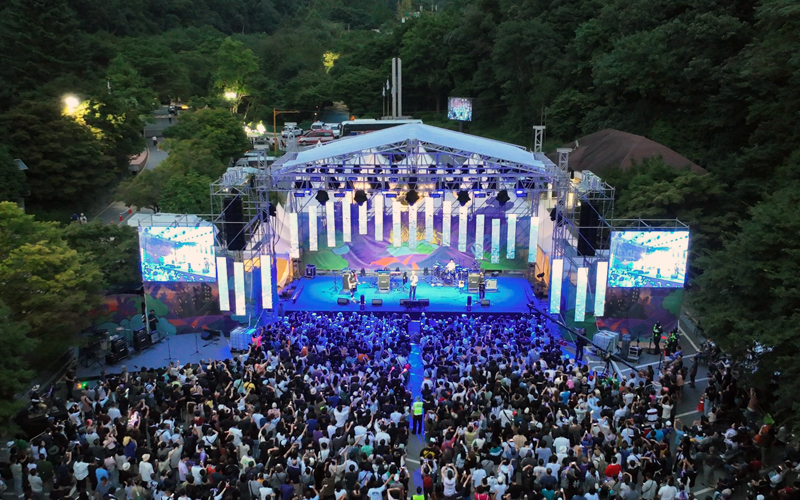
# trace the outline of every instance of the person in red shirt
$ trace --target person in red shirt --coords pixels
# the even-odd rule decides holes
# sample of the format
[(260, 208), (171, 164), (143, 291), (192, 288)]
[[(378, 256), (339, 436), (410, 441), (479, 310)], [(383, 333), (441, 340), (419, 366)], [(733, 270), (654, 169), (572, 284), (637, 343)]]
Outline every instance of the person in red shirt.
[(611, 478), (617, 479), (621, 471), (621, 466), (617, 462), (617, 458), (612, 456), (612, 463), (607, 466), (605, 470), (605, 476)]

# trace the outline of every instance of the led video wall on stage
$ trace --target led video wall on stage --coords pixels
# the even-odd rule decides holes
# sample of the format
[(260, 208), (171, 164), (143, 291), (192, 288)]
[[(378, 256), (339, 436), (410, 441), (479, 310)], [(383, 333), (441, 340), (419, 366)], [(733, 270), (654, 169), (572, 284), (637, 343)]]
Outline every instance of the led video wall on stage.
[(216, 265), (214, 243), (214, 228), (209, 226), (193, 227), (159, 227), (139, 227), (142, 277), (145, 282), (216, 282)]
[(625, 230), (612, 233), (610, 249), (610, 267), (608, 277), (608, 287), (633, 288), (682, 288), (685, 283), (686, 268), (689, 243), (689, 230), (670, 231), (650, 230), (651, 231)]
[(315, 264), (319, 269), (338, 270), (346, 268), (373, 270), (386, 267), (404, 270), (432, 268), (436, 263), (447, 264), (452, 258), (458, 266), (472, 267), (476, 260), (482, 268), (496, 270), (528, 270), (529, 238), (538, 234), (530, 230), (530, 202), (521, 197), (516, 200), (517, 206), (507, 202), (507, 210), (502, 210), (495, 206), (461, 207), (460, 203), (437, 199), (426, 198), (411, 208), (393, 199), (377, 196), (361, 205), (328, 201), (325, 205), (308, 207), (300, 212), (289, 214), (292, 254), (302, 258), (303, 264)]

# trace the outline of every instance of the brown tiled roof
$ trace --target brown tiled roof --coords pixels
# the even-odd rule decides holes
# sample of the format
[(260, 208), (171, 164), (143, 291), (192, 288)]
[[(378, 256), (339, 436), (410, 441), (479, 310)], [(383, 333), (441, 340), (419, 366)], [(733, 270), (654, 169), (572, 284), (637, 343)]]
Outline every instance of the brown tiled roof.
[[(589, 170), (600, 176), (611, 167), (618, 166), (624, 170), (630, 167), (633, 162), (640, 164), (645, 159), (661, 156), (666, 164), (675, 168), (684, 168), (688, 166), (692, 171), (701, 174), (708, 173), (704, 169), (668, 147), (641, 136), (613, 129), (606, 129), (577, 139), (578, 147), (572, 142), (562, 146), (573, 149), (569, 156), (569, 167), (576, 171)], [(547, 156), (557, 163), (557, 153)]]

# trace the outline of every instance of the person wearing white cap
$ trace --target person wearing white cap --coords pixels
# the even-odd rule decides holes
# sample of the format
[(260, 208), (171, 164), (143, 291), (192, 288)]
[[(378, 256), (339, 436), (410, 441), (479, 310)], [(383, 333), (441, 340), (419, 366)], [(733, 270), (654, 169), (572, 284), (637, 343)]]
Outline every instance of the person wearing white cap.
[(142, 460), (139, 465), (139, 474), (142, 481), (146, 484), (153, 480), (154, 469), (153, 465), (149, 462), (151, 457), (150, 454), (145, 454), (142, 456)]

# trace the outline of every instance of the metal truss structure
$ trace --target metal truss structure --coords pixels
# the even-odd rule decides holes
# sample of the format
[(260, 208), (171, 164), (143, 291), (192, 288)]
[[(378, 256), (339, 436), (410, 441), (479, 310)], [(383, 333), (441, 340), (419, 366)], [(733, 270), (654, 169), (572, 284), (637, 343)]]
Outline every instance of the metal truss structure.
[[(320, 191), (326, 191), (331, 202), (343, 197), (362, 203), (378, 195), (391, 197), (405, 204), (409, 193), (413, 191), (420, 199), (427, 196), (456, 200), (459, 193), (466, 192), (472, 200), (484, 198), (491, 202), (504, 190), (513, 202), (522, 191), (531, 203), (483, 203), (480, 208), (495, 207), (500, 214), (536, 215), (541, 205), (554, 221), (549, 257), (556, 259), (561, 258), (582, 266), (588, 265), (587, 260), (602, 258), (600, 251), (592, 258), (578, 256), (575, 244), (580, 237), (581, 213), (590, 210), (595, 211), (594, 224), (600, 233), (598, 251), (606, 243), (612, 226), (609, 222), (613, 215), (614, 189), (589, 172), (573, 180), (573, 173), (555, 164), (540, 152), (528, 152), (520, 148), (529, 159), (526, 163), (507, 160), (519, 154), (511, 144), (497, 143), (498, 151), (505, 147), (506, 158), (467, 150), (461, 133), (461, 147), (457, 148), (413, 138), (407, 138), (367, 149), (346, 149), (350, 137), (335, 141), (336, 147), (319, 146), (319, 154), (288, 153), (269, 166), (259, 164), (259, 168), (233, 170), (211, 185), (212, 221), (227, 231), (243, 232), (247, 244), (241, 255), (228, 251), (227, 238), (220, 238), (223, 251), (240, 259), (269, 255), (275, 258), (276, 228), (271, 227), (276, 218), (269, 215), (271, 204), (281, 203), (288, 212), (302, 212)], [(241, 198), (243, 221), (232, 224), (225, 216), (235, 198)], [(335, 155), (324, 157), (323, 152), (337, 150)]]

